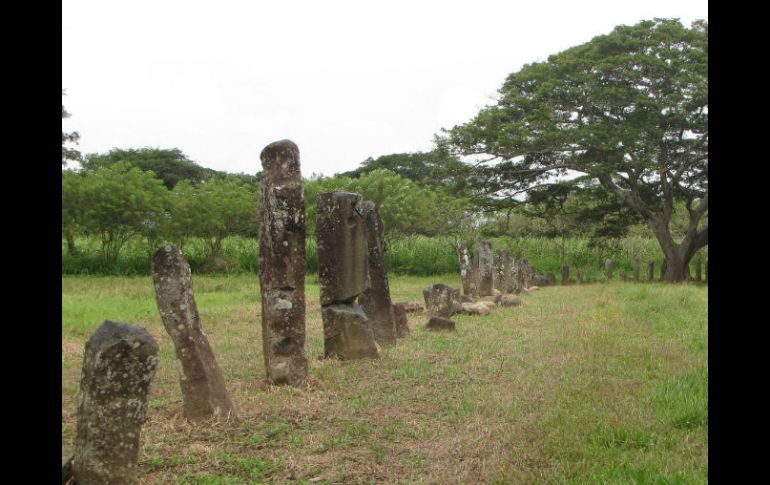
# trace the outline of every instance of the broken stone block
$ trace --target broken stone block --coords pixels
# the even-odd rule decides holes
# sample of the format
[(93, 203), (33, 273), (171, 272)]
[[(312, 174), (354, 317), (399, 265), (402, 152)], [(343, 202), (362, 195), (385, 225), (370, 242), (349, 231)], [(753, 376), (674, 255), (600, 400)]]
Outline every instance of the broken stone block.
[(490, 310), (488, 306), (481, 302), (476, 303), (462, 303), (462, 308), (465, 313), (473, 315), (483, 316), (489, 314)]
[(259, 234), (259, 277), (260, 281), (263, 351), (267, 380), (274, 384), (305, 385), (308, 377), (308, 364), (304, 349), (306, 332), (305, 311), (305, 282), (306, 263), (305, 240), (306, 233), (303, 185), (300, 170), (299, 148), (288, 139), (266, 145), (260, 156), (263, 168), (260, 193)]
[(101, 325), (86, 343), (78, 400), (77, 427), (72, 472), (79, 485), (113, 484), (120, 485), (137, 483), (137, 463), (140, 433), (147, 409), (147, 399), (158, 361), (158, 343), (143, 327), (108, 321)]
[(427, 311), (429, 316), (436, 316), (448, 318), (461, 309), (460, 294), (460, 290), (448, 286), (440, 283), (435, 284), (431, 287), (423, 289), (423, 294), (425, 301)]
[(166, 245), (156, 252), (152, 260), (152, 272), (158, 309), (165, 328), (172, 340), (180, 366), (180, 384), (184, 405), (184, 416), (190, 420), (207, 419), (213, 417), (226, 420), (237, 418), (235, 408), (226, 389), (223, 377), (207, 338), (202, 329), (201, 322), (193, 292), (190, 267), (179, 248), (173, 245)]
[(374, 338), (374, 334), (367, 323), (368, 319), (360, 305), (354, 304), (336, 304), (322, 307), (322, 315), (324, 330), (324, 349), (325, 357), (336, 357), (343, 360), (366, 358), (381, 358), (381, 350)]
[(430, 318), (427, 324), (427, 328), (430, 330), (455, 330), (455, 322), (446, 318), (445, 318), (435, 316)]
[(511, 307), (520, 306), (522, 302), (520, 298), (512, 295), (504, 295), (500, 301), (500, 305), (504, 307)]
[(403, 304), (397, 303), (393, 305), (393, 313), (396, 330), (398, 338), (403, 338), (409, 335), (410, 333), (406, 311)]

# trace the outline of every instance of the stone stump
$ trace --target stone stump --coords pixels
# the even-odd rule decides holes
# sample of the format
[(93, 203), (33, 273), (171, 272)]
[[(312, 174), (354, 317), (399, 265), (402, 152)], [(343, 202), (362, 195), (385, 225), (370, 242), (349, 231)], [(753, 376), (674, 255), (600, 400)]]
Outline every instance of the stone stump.
[(697, 259), (695, 263), (695, 281), (697, 282), (701, 282), (702, 280), (702, 263), (700, 259)]
[(654, 261), (648, 261), (647, 266), (647, 281), (650, 282), (654, 281)]
[(392, 308), (397, 335), (397, 338), (403, 338), (409, 335), (410, 331), (408, 326), (408, 322), (406, 310), (403, 303), (395, 303)]
[(318, 194), (317, 199), (317, 231), (320, 295), (324, 333), (324, 351), (326, 357), (337, 357), (341, 359), (356, 359), (366, 357), (381, 358), (381, 351), (374, 338), (374, 333), (369, 324), (369, 319), (361, 307), (354, 300), (369, 287), (367, 235), (362, 195), (349, 192), (338, 191)]
[(562, 268), (561, 275), (561, 284), (564, 285), (569, 285), (569, 266), (565, 264)]
[(72, 473), (78, 485), (124, 485), (137, 483), (137, 462), (141, 427), (145, 419), (149, 390), (156, 371), (159, 347), (154, 338), (142, 327), (109, 321), (103, 323), (86, 343), (78, 400), (77, 425)]
[(455, 330), (456, 325), (455, 322), (446, 318), (439, 317), (435, 317), (435, 316), (430, 318), (427, 324), (427, 328), (430, 330)]
[(584, 271), (581, 269), (577, 269), (576, 272), (577, 278), (580, 285), (584, 284)]
[(259, 274), (262, 305), (261, 311), (262, 339), (267, 382), (300, 386), (307, 384), (308, 364), (304, 349), (306, 333), (305, 312), (305, 225), (304, 192), (300, 170), (299, 148), (288, 139), (266, 145), (260, 156), (263, 169), (261, 183), (259, 225)]
[(206, 419), (212, 417), (225, 420), (237, 419), (237, 413), (225, 385), (224, 379), (207, 338), (202, 329), (200, 318), (193, 292), (190, 267), (179, 248), (173, 245), (166, 245), (156, 252), (152, 260), (152, 272), (158, 309), (165, 328), (174, 345), (180, 371), (180, 385), (183, 397), (185, 419), (194, 420)]
[(614, 265), (612, 260), (608, 259), (605, 262), (605, 276), (608, 281), (612, 279), (613, 277), (613, 267)]
[(638, 283), (640, 280), (640, 265), (638, 261), (634, 261), (633, 264), (632, 268), (633, 274), (633, 282)]
[(479, 296), (487, 296), (492, 294), (493, 284), (493, 270), (492, 249), (492, 245), (491, 241), (479, 241), (479, 242), (476, 248), (476, 261), (478, 262), (479, 282)]
[(438, 283), (430, 287), (423, 289), (423, 295), (425, 300), (426, 310), (430, 318), (434, 316), (448, 318), (461, 309), (460, 290)]
[(380, 344), (395, 344), (397, 337), (397, 332), (393, 312), (387, 272), (384, 261), (382, 235), (382, 221), (376, 204), (371, 201), (364, 201), (362, 210), (367, 234), (368, 268), (370, 285), (359, 296), (359, 301), (369, 319), (369, 324), (374, 334), (375, 340)]
[(479, 296), (478, 287), (478, 261), (473, 258), (467, 245), (468, 244), (460, 244), (458, 248), (460, 263), (460, 271), (463, 288), (463, 294), (470, 296), (477, 297)]

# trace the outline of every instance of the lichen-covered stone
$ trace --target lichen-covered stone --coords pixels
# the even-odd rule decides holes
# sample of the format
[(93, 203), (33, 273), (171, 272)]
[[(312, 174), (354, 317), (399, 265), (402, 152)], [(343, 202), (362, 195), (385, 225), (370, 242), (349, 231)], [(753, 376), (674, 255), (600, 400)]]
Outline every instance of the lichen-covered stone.
[(78, 485), (100, 485), (105, 484), (124, 485), (137, 483), (137, 462), (141, 427), (145, 419), (149, 390), (156, 371), (159, 347), (154, 338), (142, 327), (110, 321), (105, 321), (86, 343), (78, 400), (77, 425), (72, 471)]
[(330, 305), (322, 307), (322, 315), (324, 330), (324, 349), (325, 357), (336, 357), (343, 360), (366, 358), (378, 358), (382, 356), (380, 348), (376, 342), (372, 331), (368, 324), (368, 319), (362, 308), (354, 303)]
[(367, 237), (368, 259), (368, 268), (370, 285), (359, 296), (359, 301), (369, 319), (369, 326), (373, 330), (376, 341), (380, 344), (394, 344), (397, 339), (397, 332), (393, 312), (387, 272), (383, 254), (382, 231), (382, 222), (376, 204), (370, 201), (365, 201), (362, 205)]
[(509, 265), (510, 261), (510, 252), (507, 250), (496, 250), (495, 252), (493, 278), (493, 289), (498, 291), (501, 293), (509, 293), (508, 288), (508, 282), (510, 278), (511, 269)]
[(448, 318), (462, 309), (460, 299), (460, 290), (438, 283), (430, 287), (423, 289), (423, 295), (425, 300), (426, 308), (429, 316), (435, 316)]
[(430, 330), (455, 330), (455, 322), (446, 318), (445, 318), (435, 316), (430, 318), (427, 324), (427, 328)]
[(397, 303), (393, 305), (393, 313), (396, 330), (398, 338), (403, 338), (409, 335), (410, 333), (406, 311), (404, 305), (405, 304)]
[(289, 140), (283, 140), (266, 145), (260, 156), (263, 168), (261, 184), (259, 227), (260, 238), (259, 255), (259, 272), (262, 307), (262, 330), (263, 350), (267, 380), (273, 384), (305, 385), (308, 377), (308, 364), (304, 349), (306, 332), (305, 315), (305, 290), (304, 286), (306, 267), (304, 190), (301, 176), (298, 146)]
[(184, 405), (184, 416), (191, 420), (207, 419), (213, 417), (226, 420), (237, 418), (236, 410), (227, 391), (223, 377), (207, 338), (202, 329), (201, 322), (193, 292), (190, 267), (179, 248), (173, 245), (166, 245), (156, 252), (152, 260), (152, 271), (158, 309), (165, 328), (172, 340), (180, 366), (180, 383)]
[(484, 296), (491, 295), (493, 287), (493, 268), (492, 241), (479, 241), (476, 248), (476, 259), (478, 262), (478, 267), (479, 295)]

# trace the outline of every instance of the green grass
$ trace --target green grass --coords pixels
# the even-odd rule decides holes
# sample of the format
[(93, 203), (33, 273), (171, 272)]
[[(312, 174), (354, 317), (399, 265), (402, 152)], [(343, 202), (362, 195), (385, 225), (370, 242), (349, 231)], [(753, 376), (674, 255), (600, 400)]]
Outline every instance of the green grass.
[[(173, 348), (157, 314), (150, 277), (63, 276), (62, 281), (62, 444), (70, 447), (74, 439), (76, 399), (84, 341), (105, 318), (145, 325), (161, 345), (161, 356), (150, 398), (147, 423), (143, 427), (138, 470), (142, 483), (235, 484), (268, 483), (509, 483), (700, 484), (708, 482), (708, 295), (706, 286), (620, 283), (545, 288), (524, 297), (522, 307), (497, 309), (485, 317), (456, 315), (456, 332), (432, 332), (425, 330), (426, 315), (409, 315), (411, 335), (394, 346), (383, 347), (384, 359), (347, 362), (324, 359), (317, 280), (307, 277), (307, 352), (312, 380), (308, 389), (264, 386), (257, 277), (246, 273), (227, 276), (194, 276), (194, 289), (204, 326), (242, 420), (237, 423), (192, 425), (181, 419), (182, 405)], [(394, 301), (422, 300), (421, 288), (440, 281), (458, 287), (459, 276), (451, 274), (437, 277), (393, 276), (390, 283)]]

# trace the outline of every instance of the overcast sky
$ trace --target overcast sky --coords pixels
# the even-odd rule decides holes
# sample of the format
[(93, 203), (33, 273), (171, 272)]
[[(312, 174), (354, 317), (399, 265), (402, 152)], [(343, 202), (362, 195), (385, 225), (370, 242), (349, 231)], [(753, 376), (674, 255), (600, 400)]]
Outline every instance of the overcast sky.
[(694, 19), (708, 19), (708, 0), (454, 1), (397, 0), (383, 1), (226, 1), (158, 0), (148, 1), (62, 0), (62, 88), (68, 91), (62, 102), (72, 116), (62, 122), (63, 130), (80, 132), (80, 152), (106, 152), (112, 148), (175, 147), (205, 167), (232, 172), (255, 173), (260, 170), (259, 152), (269, 143), (287, 137), (299, 145), (303, 175), (332, 174), (356, 168), (365, 158), (394, 153), (431, 150), (434, 133), (471, 119), (483, 105), (492, 104), (506, 76), (528, 63), (546, 60), (548, 56), (611, 31), (615, 26), (658, 17), (677, 17), (688, 27)]

